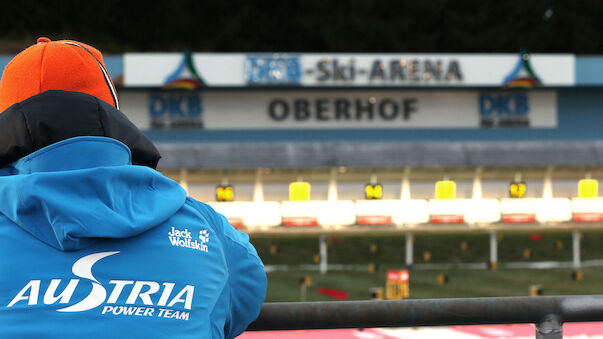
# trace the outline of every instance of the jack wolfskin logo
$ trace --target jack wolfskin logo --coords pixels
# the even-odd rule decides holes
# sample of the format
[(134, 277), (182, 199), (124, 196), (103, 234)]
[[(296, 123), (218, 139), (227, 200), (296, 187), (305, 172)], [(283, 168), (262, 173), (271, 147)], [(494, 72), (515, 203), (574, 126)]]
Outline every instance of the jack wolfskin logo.
[(168, 232), (168, 238), (172, 246), (182, 247), (197, 250), (204, 252), (208, 252), (208, 247), (206, 244), (209, 240), (209, 231), (205, 230), (200, 231), (199, 236), (199, 240), (192, 240), (191, 232), (186, 228), (183, 230), (176, 229), (175, 227), (172, 227), (170, 232)]
[(199, 231), (199, 239), (204, 243), (208, 243), (209, 241), (209, 233), (207, 229), (206, 229)]

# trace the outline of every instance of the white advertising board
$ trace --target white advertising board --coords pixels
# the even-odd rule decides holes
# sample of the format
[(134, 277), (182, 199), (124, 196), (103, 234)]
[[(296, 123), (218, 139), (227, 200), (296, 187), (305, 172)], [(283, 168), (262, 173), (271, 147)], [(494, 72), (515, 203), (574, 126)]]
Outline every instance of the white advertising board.
[(236, 90), (199, 92), (183, 91), (128, 91), (120, 93), (121, 110), (141, 129), (203, 129), (222, 130), (245, 129), (377, 129), (470, 128), (555, 128), (557, 124), (557, 95), (555, 90), (523, 91), (511, 90), (485, 91), (459, 90), (390, 90), (345, 91), (341, 90), (321, 91), (317, 90), (263, 91)]
[(273, 86), (327, 87), (530, 87), (538, 86), (542, 87), (573, 86), (575, 82), (575, 56), (570, 54), (537, 54), (529, 55), (525, 53), (511, 54), (337, 54), (253, 53), (249, 54), (233, 53), (220, 54), (202, 53), (126, 53), (124, 59), (124, 87), (149, 87), (158, 88), (182, 85), (182, 81), (193, 80), (193, 86), (222, 87)]

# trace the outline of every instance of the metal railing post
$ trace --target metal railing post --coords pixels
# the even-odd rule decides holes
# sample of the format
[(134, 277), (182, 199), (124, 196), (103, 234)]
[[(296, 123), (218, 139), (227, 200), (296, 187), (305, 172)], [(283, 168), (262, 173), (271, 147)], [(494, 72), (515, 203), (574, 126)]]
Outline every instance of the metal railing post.
[(327, 241), (326, 234), (325, 236), (324, 234), (320, 236), (319, 241), (319, 245), (320, 267), (320, 273), (322, 274), (326, 274), (328, 270), (328, 252)]
[(554, 314), (550, 314), (545, 317), (542, 321), (536, 324), (536, 339), (558, 339), (563, 337), (562, 330), (562, 323), (559, 317)]
[(576, 270), (580, 269), (581, 264), (580, 253), (580, 232), (576, 230), (575, 229), (572, 233), (572, 239), (573, 247), (572, 245), (573, 255), (573, 268)]
[(490, 234), (490, 268), (492, 269), (496, 269), (498, 264), (498, 246), (497, 248), (498, 243), (497, 234), (494, 230)]
[(179, 175), (179, 183), (182, 187), (184, 190), (188, 192), (188, 170), (186, 169), (181, 169)]
[(412, 268), (414, 260), (413, 257), (413, 245), (414, 243), (413, 234), (407, 231), (406, 235), (405, 240), (406, 238), (406, 244), (405, 248), (406, 252), (406, 259), (405, 257), (406, 265), (407, 267)]

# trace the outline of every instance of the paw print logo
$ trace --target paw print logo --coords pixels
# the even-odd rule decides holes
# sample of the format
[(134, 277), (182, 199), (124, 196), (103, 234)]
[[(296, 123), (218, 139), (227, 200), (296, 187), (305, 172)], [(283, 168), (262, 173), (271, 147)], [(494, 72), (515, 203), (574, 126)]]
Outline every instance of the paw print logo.
[(209, 233), (207, 229), (206, 229), (199, 231), (199, 238), (201, 242), (206, 243), (209, 241)]

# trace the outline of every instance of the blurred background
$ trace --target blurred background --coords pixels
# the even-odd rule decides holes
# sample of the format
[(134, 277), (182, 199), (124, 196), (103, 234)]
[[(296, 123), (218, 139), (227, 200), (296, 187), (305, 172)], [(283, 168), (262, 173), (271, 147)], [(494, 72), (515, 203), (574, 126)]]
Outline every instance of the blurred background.
[(600, 294), (603, 280), (603, 201), (598, 180), (603, 178), (603, 22), (601, 1), (449, 1), (120, 1), (7, 2), (3, 4), (0, 44), (0, 68), (39, 37), (80, 40), (99, 48), (119, 92), (121, 110), (156, 143), (163, 156), (158, 169), (184, 186), (192, 197), (209, 204), (227, 217), (234, 227), (249, 234), (265, 264), (269, 279), (267, 301), (340, 300), (579, 294)]

